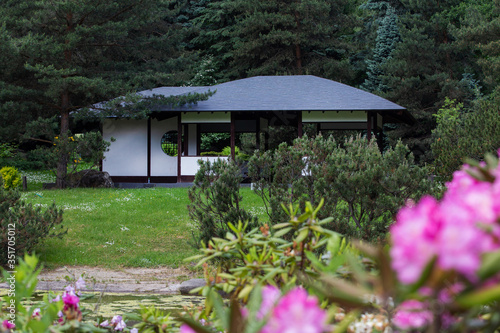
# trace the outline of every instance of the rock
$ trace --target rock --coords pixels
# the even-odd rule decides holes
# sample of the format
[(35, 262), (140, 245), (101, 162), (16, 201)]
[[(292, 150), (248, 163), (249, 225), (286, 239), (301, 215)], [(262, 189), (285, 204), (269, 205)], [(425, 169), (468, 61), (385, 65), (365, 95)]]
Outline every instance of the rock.
[(183, 295), (193, 295), (189, 293), (192, 290), (200, 287), (205, 286), (206, 282), (205, 279), (191, 279), (181, 283), (179, 287), (179, 292)]
[(68, 175), (67, 183), (68, 187), (89, 187), (94, 188), (99, 187), (106, 188), (110, 188), (115, 187), (108, 172), (104, 172), (97, 170), (86, 169), (88, 170), (83, 170), (71, 175)]

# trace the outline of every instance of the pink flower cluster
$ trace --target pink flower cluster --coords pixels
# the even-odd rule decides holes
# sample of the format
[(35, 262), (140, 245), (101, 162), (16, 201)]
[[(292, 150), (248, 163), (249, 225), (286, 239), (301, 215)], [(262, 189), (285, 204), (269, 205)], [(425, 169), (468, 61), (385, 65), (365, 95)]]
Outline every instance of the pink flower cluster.
[(447, 190), (442, 201), (438, 202), (433, 198), (428, 196), (423, 198), (417, 205), (410, 205), (403, 208), (398, 213), (396, 223), (392, 226), (391, 231), (393, 245), (390, 252), (392, 259), (392, 265), (397, 274), (400, 281), (407, 284), (416, 282), (424, 269), (432, 259), (436, 257), (436, 263), (442, 270), (453, 270), (460, 273), (471, 281), (477, 280), (477, 272), (481, 263), (481, 256), (486, 252), (500, 248), (498, 241), (500, 237), (500, 165), (496, 170), (492, 170), (492, 174), (497, 177), (494, 182), (482, 182), (472, 177), (464, 170), (455, 172), (453, 179), (447, 186)]
[[(309, 295), (302, 287), (296, 287), (283, 296), (278, 288), (269, 285), (262, 288), (262, 302), (255, 318), (248, 318), (248, 310), (244, 307), (241, 314), (249, 320), (265, 321), (266, 323), (259, 333), (322, 333), (331, 329), (326, 322), (327, 318), (326, 311), (320, 308), (316, 297)], [(184, 323), (180, 328), (180, 333), (194, 333), (195, 331)]]
[(392, 320), (393, 324), (396, 325), (399, 329), (404, 330), (416, 329), (424, 327), (428, 325), (432, 322), (433, 317), (432, 312), (428, 310), (426, 305), (420, 301), (414, 300), (408, 300), (400, 304)]
[[(281, 298), (277, 299), (279, 295), (277, 288), (270, 294), (266, 295), (266, 289), (263, 290), (263, 302), (261, 310), (268, 310), (262, 308), (275, 305), (271, 310), (269, 319), (263, 328), (260, 333), (320, 333), (325, 331), (329, 328), (326, 322), (326, 311), (319, 307), (317, 298), (309, 295), (303, 288), (298, 287), (293, 289)], [(269, 289), (274, 287), (267, 287), (267, 293)]]

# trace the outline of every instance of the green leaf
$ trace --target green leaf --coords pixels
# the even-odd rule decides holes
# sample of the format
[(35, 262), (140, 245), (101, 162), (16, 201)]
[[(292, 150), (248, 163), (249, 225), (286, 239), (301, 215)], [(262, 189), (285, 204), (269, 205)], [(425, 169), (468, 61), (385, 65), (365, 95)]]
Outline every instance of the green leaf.
[(476, 306), (482, 306), (490, 304), (491, 302), (500, 300), (500, 285), (495, 285), (495, 286), (478, 290), (474, 290), (468, 293), (461, 295), (456, 298), (456, 303), (465, 308), (468, 308)]
[(498, 251), (486, 253), (483, 257), (482, 264), (478, 272), (479, 277), (483, 280), (484, 280), (498, 273), (500, 269), (499, 265), (500, 261), (500, 250), (498, 250)]
[(289, 228), (282, 229), (274, 233), (274, 237), (281, 237), (286, 234), (291, 230), (294, 228), (290, 227), (287, 227)]
[(295, 241), (297, 244), (300, 243), (305, 240), (309, 233), (309, 229), (307, 228), (303, 228), (299, 233), (297, 237), (296, 236)]

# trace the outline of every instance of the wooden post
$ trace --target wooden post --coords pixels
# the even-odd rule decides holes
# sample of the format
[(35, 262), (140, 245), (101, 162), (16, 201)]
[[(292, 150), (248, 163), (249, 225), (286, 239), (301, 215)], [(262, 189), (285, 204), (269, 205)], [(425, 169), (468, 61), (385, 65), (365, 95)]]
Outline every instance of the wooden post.
[(22, 178), (22, 185), (23, 191), (27, 191), (27, 178), (28, 177), (24, 176)]
[(177, 183), (181, 183), (181, 164), (182, 144), (182, 128), (181, 113), (179, 113), (178, 118), (178, 124), (177, 129), (178, 133), (177, 140)]
[(300, 139), (303, 135), (303, 131), (302, 116), (302, 111), (299, 111), (297, 115), (298, 121), (298, 136)]
[(372, 132), (372, 121), (371, 112), (367, 112), (367, 140), (369, 141), (371, 140)]
[(231, 116), (230, 133), (230, 137), (231, 155), (233, 162), (235, 159), (235, 116), (234, 112), (231, 112)]
[(147, 124), (147, 146), (148, 144), (147, 151), (147, 175), (148, 183), (150, 183), (151, 171), (151, 117), (148, 117)]
[(261, 119), (259, 115), (256, 120), (256, 149), (260, 150), (260, 121)]

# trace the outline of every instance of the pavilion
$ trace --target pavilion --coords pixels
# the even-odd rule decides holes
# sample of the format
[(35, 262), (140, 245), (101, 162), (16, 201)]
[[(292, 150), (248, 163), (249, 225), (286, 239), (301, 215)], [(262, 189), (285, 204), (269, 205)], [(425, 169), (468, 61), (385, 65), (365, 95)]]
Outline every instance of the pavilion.
[[(309, 75), (297, 76), (258, 76), (224, 83), (209, 87), (163, 87), (139, 92), (146, 97), (156, 95), (171, 96), (193, 93), (203, 93), (209, 90), (216, 92), (208, 100), (200, 101), (196, 104), (177, 107), (159, 105), (155, 107), (148, 119), (140, 120), (117, 118), (107, 118), (103, 124), (103, 136), (105, 140), (116, 139), (112, 144), (101, 168), (110, 174), (114, 182), (161, 183), (191, 182), (198, 168), (198, 159), (212, 160), (220, 157), (200, 156), (200, 137), (202, 133), (226, 132), (230, 134), (230, 144), (233, 158), (235, 151), (235, 138), (237, 133), (255, 133), (258, 141), (261, 137), (260, 133), (265, 132), (268, 126), (285, 125), (297, 126), (298, 137), (302, 135), (302, 127), (304, 123), (315, 123), (319, 130), (366, 130), (369, 139), (373, 135), (379, 138), (383, 124), (390, 123), (401, 123), (412, 124), (416, 121), (405, 108), (378, 96), (338, 82)], [(170, 142), (176, 151), (172, 153), (164, 149)]]

